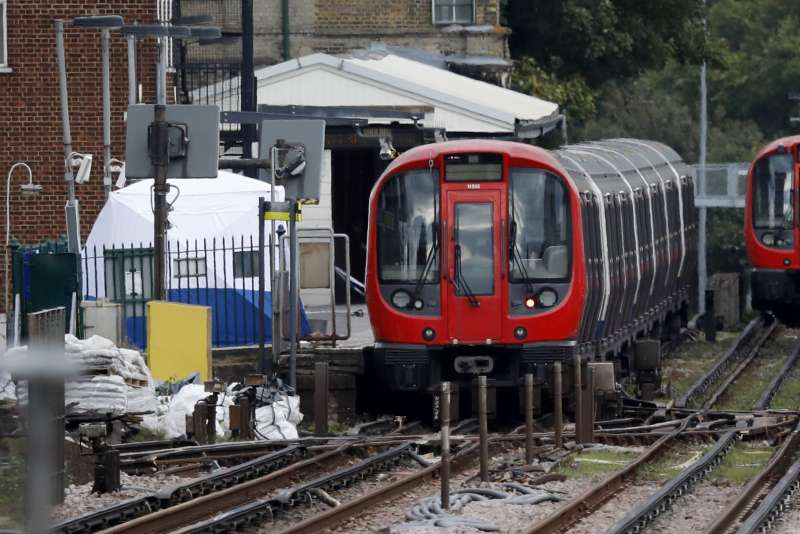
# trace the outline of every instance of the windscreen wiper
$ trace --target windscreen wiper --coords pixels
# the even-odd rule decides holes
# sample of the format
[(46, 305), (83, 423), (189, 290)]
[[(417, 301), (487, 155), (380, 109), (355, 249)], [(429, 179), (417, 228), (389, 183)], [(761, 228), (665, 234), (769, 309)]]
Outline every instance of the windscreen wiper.
[(516, 244), (516, 233), (517, 227), (516, 222), (512, 221), (510, 225), (509, 240), (509, 253), (512, 260), (521, 273), (524, 279), (528, 293), (532, 294), (534, 290), (533, 285)]
[(425, 265), (423, 270), (418, 277), (415, 283), (414, 292), (414, 298), (420, 298), (420, 293), (433, 265), (434, 261), (437, 256), (439, 245), (439, 234), (438, 227), (434, 223), (433, 236), (433, 242), (426, 258)]
[(461, 267), (461, 246), (456, 243), (455, 250), (455, 269), (456, 287), (462, 291), (467, 298), (472, 307), (479, 307), (479, 302), (472, 291), (463, 275)]

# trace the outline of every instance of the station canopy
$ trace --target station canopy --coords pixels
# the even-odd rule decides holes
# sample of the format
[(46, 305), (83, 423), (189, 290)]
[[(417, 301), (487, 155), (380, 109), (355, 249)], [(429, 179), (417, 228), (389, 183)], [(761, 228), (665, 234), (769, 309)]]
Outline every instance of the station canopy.
[[(533, 139), (558, 126), (562, 118), (557, 104), (381, 50), (370, 50), (343, 57), (317, 53), (256, 70), (258, 103), (276, 106), (368, 107), (424, 110), (421, 127), (444, 129), (448, 134), (513, 136)], [(218, 94), (228, 92), (237, 84), (227, 84), (211, 90)], [(371, 122), (392, 123), (398, 119), (382, 120), (373, 116)], [(208, 92), (210, 88), (197, 89), (198, 97)], [(224, 94), (234, 102), (239, 94)]]

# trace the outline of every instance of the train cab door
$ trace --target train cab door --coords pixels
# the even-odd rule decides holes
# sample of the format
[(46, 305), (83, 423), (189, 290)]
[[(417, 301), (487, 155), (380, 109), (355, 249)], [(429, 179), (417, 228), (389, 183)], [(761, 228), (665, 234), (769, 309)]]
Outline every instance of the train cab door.
[(483, 344), (495, 342), (502, 336), (502, 276), (501, 189), (487, 189), (478, 190), (452, 190), (446, 192), (448, 219), (446, 251), (447, 301), (448, 330), (450, 343), (478, 343)]

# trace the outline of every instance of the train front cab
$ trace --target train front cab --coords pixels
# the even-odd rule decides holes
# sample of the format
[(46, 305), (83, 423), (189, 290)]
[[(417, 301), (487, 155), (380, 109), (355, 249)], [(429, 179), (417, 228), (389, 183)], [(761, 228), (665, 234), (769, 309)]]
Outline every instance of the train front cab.
[(798, 146), (800, 140), (800, 136), (777, 140), (766, 147), (755, 158), (748, 173), (745, 218), (745, 239), (748, 256), (752, 266), (751, 279), (753, 309), (773, 312), (785, 322), (796, 324), (800, 321), (800, 316), (797, 312), (800, 301), (800, 238), (798, 227), (798, 193), (800, 186), (798, 167)]
[(468, 387), (477, 374), (487, 374), (494, 388), (516, 390), (524, 372), (546, 373), (545, 364), (558, 360), (571, 363), (575, 352), (585, 281), (577, 192), (548, 153), (535, 147), (485, 141), (476, 143), (460, 142), (437, 145), (438, 155), (425, 146), (408, 152), (391, 166), (373, 189), (370, 210), (370, 231), (367, 275), (369, 310), (376, 341), (370, 364), (381, 389), (399, 392), (429, 392), (444, 379)]

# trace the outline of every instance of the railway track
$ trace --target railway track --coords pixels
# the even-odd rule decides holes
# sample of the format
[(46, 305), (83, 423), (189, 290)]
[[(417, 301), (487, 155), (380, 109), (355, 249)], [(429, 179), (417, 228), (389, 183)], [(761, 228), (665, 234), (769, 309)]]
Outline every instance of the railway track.
[(561, 507), (553, 514), (525, 530), (525, 534), (536, 534), (567, 531), (585, 516), (589, 515), (630, 485), (642, 467), (657, 460), (667, 453), (670, 448), (676, 446), (681, 436), (693, 420), (695, 416), (689, 416), (682, 421), (679, 427), (664, 435), (637, 458), (621, 470), (610, 475)]
[(736, 379), (755, 358), (763, 345), (774, 331), (777, 324), (770, 316), (759, 316), (752, 320), (745, 328), (732, 346), (715, 361), (711, 368), (698, 379), (674, 404), (678, 408), (695, 407), (704, 410), (710, 410)]
[[(785, 509), (790, 495), (796, 491), (800, 474), (800, 466), (795, 460), (800, 441), (800, 422), (796, 427), (788, 434), (763, 470), (750, 480), (734, 500), (723, 510), (706, 530), (706, 534), (720, 534), (733, 531), (747, 533), (766, 530)], [(766, 410), (788, 375), (795, 367), (800, 357), (800, 342), (786, 359), (780, 371), (772, 379), (754, 406), (754, 410)]]
[[(704, 456), (667, 483), (654, 494), (631, 511), (607, 532), (617, 534), (637, 533), (654, 524), (657, 518), (674, 504), (680, 503), (680, 498), (692, 491), (692, 485), (709, 475), (727, 453), (732, 450), (736, 440), (741, 434), (737, 431), (731, 431), (722, 436)], [(723, 533), (748, 516), (749, 506), (781, 469), (785, 469), (800, 440), (796, 427), (784, 440), (783, 445), (775, 451), (767, 465), (755, 476), (750, 479), (707, 529), (706, 532)], [(761, 331), (753, 332), (744, 351), (735, 347), (731, 353), (740, 355), (729, 373), (719, 376), (718, 383), (711, 394), (705, 397), (702, 405), (705, 410), (713, 408), (724, 396), (735, 394), (734, 383), (754, 361), (767, 340), (774, 334), (777, 323), (765, 324)], [(776, 375), (764, 388), (754, 406), (753, 410), (765, 410), (781, 385), (782, 378)], [(796, 364), (800, 350), (799, 344), (785, 360), (782, 372), (787, 372)], [(697, 383), (714, 384), (707, 377), (702, 377)]]
[[(714, 445), (698, 459), (633, 508), (606, 531), (617, 534), (641, 532), (650, 526), (682, 496), (692, 491), (692, 487), (709, 475), (733, 448), (746, 429), (735, 428), (720, 434)], [(684, 406), (696, 403), (702, 407), (695, 417), (704, 418), (720, 399), (730, 391), (737, 378), (752, 364), (764, 344), (775, 333), (776, 323), (759, 318), (749, 324), (737, 341), (687, 393), (678, 404)], [(643, 467), (664, 454), (669, 442), (675, 442), (692, 431), (687, 420), (621, 471), (611, 475), (571, 501), (556, 513), (532, 526), (527, 532), (531, 533), (568, 531), (585, 518), (625, 491)], [(763, 480), (774, 478), (774, 473), (787, 466), (786, 456), (797, 447), (798, 438), (796, 429), (784, 441), (783, 445), (764, 471), (751, 481), (728, 508), (730, 516), (741, 517), (742, 506), (751, 501), (754, 495), (759, 493)], [(765, 410), (781, 384), (782, 376), (776, 376), (767, 386), (754, 406), (755, 410)], [(798, 361), (799, 345), (786, 360), (780, 374), (784, 377)], [(720, 529), (711, 532), (726, 532), (732, 518), (720, 518)], [(704, 423), (704, 428), (711, 429), (725, 421)], [(674, 420), (658, 424), (665, 428), (674, 427)]]

